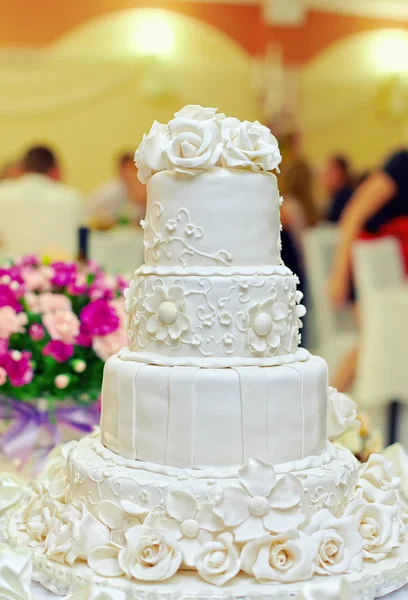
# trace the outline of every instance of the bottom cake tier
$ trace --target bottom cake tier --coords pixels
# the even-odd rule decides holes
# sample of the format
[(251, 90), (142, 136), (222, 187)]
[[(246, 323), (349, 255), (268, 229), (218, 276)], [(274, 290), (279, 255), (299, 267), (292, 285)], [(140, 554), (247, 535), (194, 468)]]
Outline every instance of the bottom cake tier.
[(52, 456), (46, 475), (18, 492), (11, 481), (0, 482), (10, 500), (2, 509), (3, 516), (0, 528), (5, 539), (14, 546), (30, 546), (35, 556), (50, 565), (63, 564), (101, 578), (112, 578), (159, 584), (176, 576), (177, 582), (186, 570), (195, 570), (198, 577), (215, 586), (228, 585), (241, 573), (259, 583), (291, 583), (309, 579), (316, 575), (335, 575), (362, 571), (364, 561), (378, 562), (400, 547), (406, 534), (407, 516), (402, 502), (399, 480), (393, 476), (390, 464), (381, 455), (372, 455), (366, 465), (360, 465), (349, 451), (329, 443), (322, 454), (299, 461), (272, 466), (253, 457), (241, 468), (183, 469), (141, 462), (121, 457), (104, 447), (97, 433), (80, 441), (67, 443), (59, 456)]

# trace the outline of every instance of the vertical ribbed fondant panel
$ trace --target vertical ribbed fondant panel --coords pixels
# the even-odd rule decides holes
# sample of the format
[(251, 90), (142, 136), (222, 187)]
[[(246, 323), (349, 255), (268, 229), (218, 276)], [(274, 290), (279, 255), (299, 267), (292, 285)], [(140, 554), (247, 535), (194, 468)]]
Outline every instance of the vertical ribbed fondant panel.
[(135, 366), (129, 363), (125, 363), (119, 374), (118, 379), (118, 438), (120, 449), (120, 454), (126, 458), (136, 458), (135, 435), (135, 399), (135, 386), (138, 374), (145, 366), (139, 363)]
[(195, 411), (195, 384), (198, 368), (192, 367), (174, 367), (170, 369), (169, 388), (169, 409), (167, 438), (166, 459), (165, 463), (173, 466), (182, 467), (191, 467), (193, 463)]
[(195, 424), (194, 466), (201, 467), (209, 465), (242, 464), (242, 425), (240, 401), (239, 382), (237, 373), (231, 369), (200, 369), (197, 373), (196, 383), (195, 410), (196, 417)]
[(302, 384), (301, 379), (296, 371), (285, 369), (265, 368), (268, 385), (268, 462), (275, 464), (277, 457), (282, 455), (282, 443), (290, 450), (291, 460), (296, 460), (302, 457), (303, 432), (302, 425), (303, 420), (302, 393)]
[(118, 359), (114, 356), (109, 358), (105, 365), (104, 370), (103, 382), (101, 395), (102, 399), (101, 427), (102, 439), (102, 443), (118, 454), (120, 450), (118, 436), (118, 379), (120, 371), (118, 368)]
[(242, 421), (243, 463), (247, 462), (249, 458), (254, 457), (267, 461), (268, 457), (267, 431), (268, 427), (268, 392), (266, 375), (264, 370), (258, 367), (243, 367), (234, 369), (237, 373), (239, 378)]
[(140, 369), (136, 378), (136, 413), (135, 417), (136, 427), (135, 434), (137, 459), (164, 464), (166, 456), (166, 446), (168, 422), (168, 391), (170, 368), (146, 365), (145, 368)]

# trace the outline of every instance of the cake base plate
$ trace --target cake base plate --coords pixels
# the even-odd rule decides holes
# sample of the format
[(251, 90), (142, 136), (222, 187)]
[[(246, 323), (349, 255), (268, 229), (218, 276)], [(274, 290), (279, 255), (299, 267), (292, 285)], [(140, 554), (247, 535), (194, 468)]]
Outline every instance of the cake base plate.
[[(306, 582), (286, 584), (259, 584), (253, 579), (242, 573), (230, 583), (220, 588), (207, 584), (193, 571), (179, 572), (168, 581), (157, 583), (144, 583), (124, 578), (103, 578), (95, 575), (88, 566), (83, 563), (69, 567), (50, 560), (33, 550), (33, 579), (54, 593), (61, 595), (67, 594), (71, 586), (93, 582), (102, 586), (114, 587), (124, 590), (129, 600), (209, 600), (228, 599), (259, 600), (263, 598), (270, 600), (281, 600), (294, 598), (299, 590)], [(349, 600), (370, 600), (378, 598), (397, 590), (408, 583), (408, 537), (401, 547), (394, 551), (385, 559), (377, 563), (364, 563), (363, 571), (345, 576), (351, 585), (352, 593)], [(327, 577), (315, 576), (306, 583), (315, 583), (318, 589), (320, 583), (327, 581)]]

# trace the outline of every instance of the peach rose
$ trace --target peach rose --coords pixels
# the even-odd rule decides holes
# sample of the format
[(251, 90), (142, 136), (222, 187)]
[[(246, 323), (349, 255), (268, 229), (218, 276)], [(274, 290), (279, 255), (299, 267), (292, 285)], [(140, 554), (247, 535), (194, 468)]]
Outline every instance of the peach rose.
[(18, 313), (10, 306), (5, 306), (0, 309), (0, 338), (5, 339), (9, 339), (12, 334), (26, 332), (24, 327), (28, 322), (28, 316), (24, 313)]
[(79, 334), (80, 326), (80, 322), (76, 316), (72, 311), (65, 310), (61, 310), (56, 312), (47, 312), (43, 317), (43, 323), (49, 334), (53, 340), (58, 340), (63, 342), (66, 344), (74, 344), (76, 338)]

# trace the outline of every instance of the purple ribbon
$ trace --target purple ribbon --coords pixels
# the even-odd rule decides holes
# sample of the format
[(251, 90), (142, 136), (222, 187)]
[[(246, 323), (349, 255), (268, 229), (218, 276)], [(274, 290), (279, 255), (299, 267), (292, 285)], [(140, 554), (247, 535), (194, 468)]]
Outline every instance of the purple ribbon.
[(8, 458), (15, 463), (20, 471), (31, 457), (36, 444), (44, 430), (48, 430), (51, 440), (51, 444), (42, 451), (42, 458), (44, 458), (50, 449), (61, 442), (61, 436), (60, 425), (64, 425), (83, 433), (90, 433), (99, 422), (100, 414), (96, 403), (86, 408), (76, 405), (56, 407), (53, 411), (40, 410), (35, 404), (16, 400), (12, 398), (6, 398), (4, 396), (0, 398), (0, 419), (13, 421), (9, 428), (0, 438), (0, 448)]

